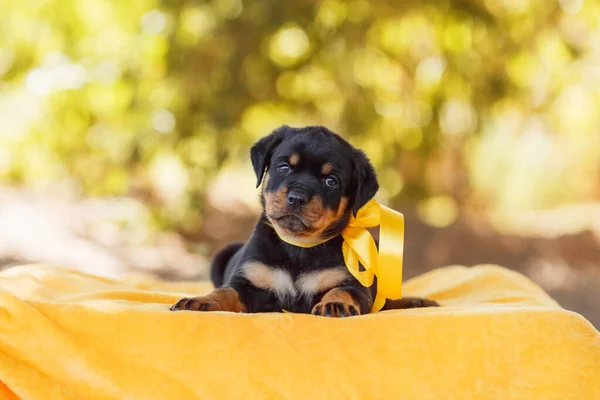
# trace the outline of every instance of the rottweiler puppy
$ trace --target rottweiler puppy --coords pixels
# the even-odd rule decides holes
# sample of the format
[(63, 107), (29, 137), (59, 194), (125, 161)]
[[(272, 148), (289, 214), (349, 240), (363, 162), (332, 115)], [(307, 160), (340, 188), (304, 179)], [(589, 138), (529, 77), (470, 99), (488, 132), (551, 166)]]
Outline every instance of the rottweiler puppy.
[[(256, 313), (286, 311), (332, 317), (345, 317), (369, 313), (376, 293), (376, 282), (370, 287), (363, 287), (345, 267), (342, 251), (342, 232), (348, 223), (351, 213), (355, 213), (374, 196), (379, 187), (374, 169), (364, 152), (353, 147), (340, 136), (321, 126), (298, 128), (282, 126), (256, 143), (251, 150), (251, 160), (257, 179), (257, 188), (262, 182), (261, 199), (263, 212), (248, 243), (232, 243), (216, 254), (211, 267), (211, 280), (217, 289), (205, 296), (180, 299), (170, 310), (222, 311)], [(404, 298), (399, 300), (388, 300), (383, 309), (394, 309), (437, 306), (435, 301), (417, 298)], [(314, 247), (303, 247), (292, 245), (287, 241), (295, 243)]]

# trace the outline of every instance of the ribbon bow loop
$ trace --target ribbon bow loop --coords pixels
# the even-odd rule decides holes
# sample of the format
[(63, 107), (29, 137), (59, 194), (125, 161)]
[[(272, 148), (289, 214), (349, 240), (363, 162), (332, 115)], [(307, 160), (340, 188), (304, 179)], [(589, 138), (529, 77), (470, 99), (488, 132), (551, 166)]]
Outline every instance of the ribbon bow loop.
[[(375, 275), (377, 278), (377, 294), (373, 304), (371, 312), (378, 312), (384, 305), (386, 299), (398, 299), (402, 297), (402, 271), (404, 239), (404, 219), (402, 214), (377, 203), (374, 198), (359, 210), (356, 217), (351, 216), (349, 223), (342, 233), (344, 240), (342, 249), (346, 266), (351, 273), (364, 287), (372, 286)], [(366, 228), (370, 228), (378, 225), (380, 230), (379, 241), (379, 252), (373, 238)], [(360, 264), (365, 269), (360, 271)]]

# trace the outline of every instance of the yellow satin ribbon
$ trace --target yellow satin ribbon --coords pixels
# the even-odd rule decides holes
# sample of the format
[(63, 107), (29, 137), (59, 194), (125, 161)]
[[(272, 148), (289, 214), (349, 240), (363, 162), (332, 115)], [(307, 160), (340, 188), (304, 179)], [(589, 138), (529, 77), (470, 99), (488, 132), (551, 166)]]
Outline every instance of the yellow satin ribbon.
[[(378, 203), (374, 198), (358, 211), (356, 218), (351, 214), (348, 226), (342, 232), (343, 241), (342, 250), (346, 266), (355, 278), (365, 287), (369, 287), (373, 284), (375, 275), (377, 278), (377, 292), (371, 311), (373, 313), (379, 311), (384, 306), (386, 299), (400, 299), (402, 295), (402, 273), (404, 238), (404, 219), (402, 214)], [(373, 238), (366, 228), (376, 227), (380, 228), (379, 241), (379, 252)], [(313, 247), (324, 242), (316, 243), (309, 246), (291, 241), (281, 237), (285, 242), (301, 247)], [(359, 261), (365, 269), (360, 272)]]

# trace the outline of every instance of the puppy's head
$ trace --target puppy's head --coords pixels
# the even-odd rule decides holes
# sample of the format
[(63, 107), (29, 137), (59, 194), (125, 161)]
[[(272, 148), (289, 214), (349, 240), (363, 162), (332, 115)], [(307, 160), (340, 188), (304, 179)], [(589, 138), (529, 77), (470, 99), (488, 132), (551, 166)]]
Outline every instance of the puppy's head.
[(292, 128), (283, 126), (256, 143), (251, 150), (251, 158), (257, 178), (257, 188), (263, 181), (262, 200), (265, 215), (281, 238), (308, 246), (311, 246), (340, 234), (347, 224), (351, 213), (355, 213), (374, 196), (378, 189), (378, 182), (372, 166), (363, 152), (353, 147), (338, 135), (323, 127)]

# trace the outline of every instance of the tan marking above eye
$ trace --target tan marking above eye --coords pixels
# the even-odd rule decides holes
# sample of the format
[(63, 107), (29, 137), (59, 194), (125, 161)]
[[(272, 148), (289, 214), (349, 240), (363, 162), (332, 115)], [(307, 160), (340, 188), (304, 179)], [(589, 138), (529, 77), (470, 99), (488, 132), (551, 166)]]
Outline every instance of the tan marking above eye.
[(302, 294), (311, 296), (328, 290), (338, 285), (343, 281), (347, 279), (350, 275), (348, 271), (345, 267), (335, 267), (303, 274), (298, 278), (296, 282), (299, 289)]
[(322, 175), (328, 175), (332, 172), (333, 168), (332, 164), (328, 162), (324, 164), (323, 165), (321, 171)]
[(292, 166), (296, 166), (300, 160), (300, 158), (299, 154), (295, 153), (292, 153), (289, 158), (289, 164)]

